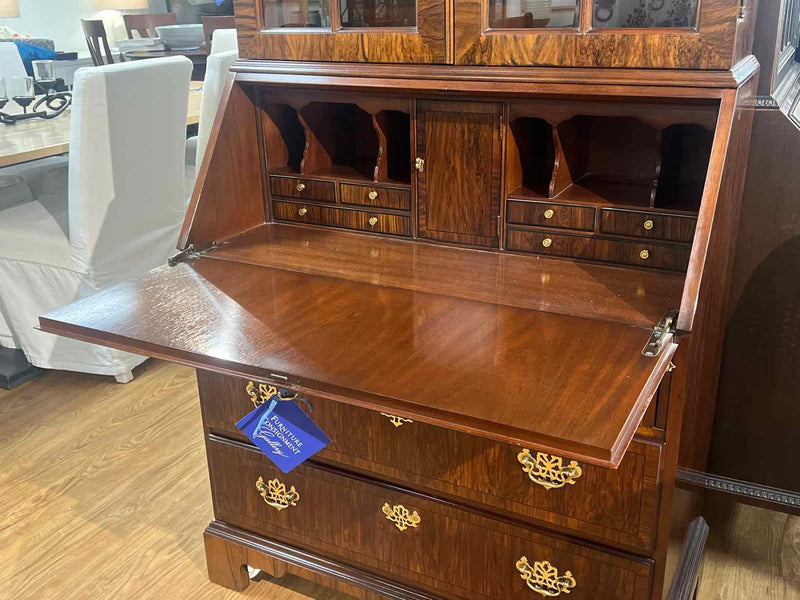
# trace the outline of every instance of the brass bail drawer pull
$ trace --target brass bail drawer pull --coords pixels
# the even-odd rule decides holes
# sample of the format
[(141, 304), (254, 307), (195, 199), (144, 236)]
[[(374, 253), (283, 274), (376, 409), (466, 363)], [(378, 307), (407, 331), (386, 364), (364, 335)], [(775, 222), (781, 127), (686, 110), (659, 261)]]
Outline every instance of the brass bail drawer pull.
[(368, 193), (368, 198), (371, 200), (375, 200), (378, 196), (378, 192), (374, 190), (373, 190)]
[(416, 528), (422, 519), (416, 511), (411, 512), (405, 507), (401, 505), (390, 506), (388, 502), (382, 506), (381, 510), (385, 514), (387, 519), (393, 522), (396, 527), (402, 532), (411, 527)]
[(381, 415), (388, 418), (391, 422), (396, 428), (401, 426), (407, 423), (413, 423), (413, 420), (395, 415), (390, 414), (382, 412)]
[(285, 485), (277, 479), (273, 479), (266, 483), (260, 475), (256, 483), (256, 487), (266, 504), (280, 511), (291, 506), (295, 506), (301, 497), (293, 485), (287, 490)]
[(554, 567), (547, 561), (535, 561), (532, 566), (524, 555), (516, 562), (516, 567), (522, 578), (530, 589), (544, 597), (555, 597), (563, 594), (568, 594), (576, 585), (576, 581), (569, 570), (559, 577), (558, 569)]
[(528, 449), (523, 449), (517, 456), (518, 461), (523, 465), (523, 470), (528, 476), (531, 481), (547, 489), (560, 488), (567, 484), (574, 485), (576, 480), (582, 476), (582, 470), (576, 461), (570, 461), (568, 465), (563, 466), (563, 458), (536, 451), (536, 458), (533, 457)]
[(304, 183), (300, 182), (301, 183), (297, 183), (295, 187), (298, 192), (300, 192), (304, 191), (305, 187), (306, 187)]
[(280, 389), (273, 385), (263, 383), (255, 384), (251, 379), (248, 383), (245, 389), (255, 407), (257, 407), (277, 396), (278, 400), (283, 401), (298, 399), (299, 394), (291, 392), (282, 388)]

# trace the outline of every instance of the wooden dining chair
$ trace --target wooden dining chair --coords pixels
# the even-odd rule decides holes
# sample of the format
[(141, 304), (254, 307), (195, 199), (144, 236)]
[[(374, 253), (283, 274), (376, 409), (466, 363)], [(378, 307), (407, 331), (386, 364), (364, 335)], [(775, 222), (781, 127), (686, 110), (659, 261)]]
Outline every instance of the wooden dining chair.
[[(106, 31), (102, 20), (91, 20), (81, 19), (82, 26), (91, 57), (95, 66), (100, 66), (106, 64), (114, 64), (114, 62), (108, 42)], [(105, 59), (104, 61), (103, 50), (105, 51)]]
[(202, 16), (201, 18), (206, 46), (210, 49), (212, 40), (213, 32), (218, 29), (235, 29), (235, 16)]
[(155, 27), (160, 26), (173, 25), (177, 24), (177, 13), (156, 13), (138, 14), (122, 15), (127, 33), (128, 39), (133, 39), (133, 31), (138, 32), (140, 38), (150, 38), (152, 33), (155, 38)]

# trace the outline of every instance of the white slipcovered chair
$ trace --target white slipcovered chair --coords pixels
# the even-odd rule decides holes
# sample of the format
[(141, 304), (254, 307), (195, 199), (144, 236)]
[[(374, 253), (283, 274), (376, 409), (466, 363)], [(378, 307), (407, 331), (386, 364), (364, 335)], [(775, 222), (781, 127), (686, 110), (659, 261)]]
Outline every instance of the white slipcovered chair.
[[(188, 91), (192, 62), (181, 56), (80, 69), (76, 73), (72, 104), (68, 184), (65, 170), (50, 173), (51, 185), (61, 177), (62, 189), (46, 189), (33, 200), (0, 211), (0, 311), (6, 324), (6, 338), (23, 349), (28, 359), (34, 366), (116, 376), (118, 381), (130, 381), (132, 368), (144, 361), (145, 357), (40, 332), (36, 329), (39, 315), (163, 264), (174, 250), (185, 208), (183, 171)], [(5, 335), (0, 321), (0, 340)], [(126, 307), (109, 307), (112, 312)]]
[(27, 75), (17, 45), (13, 42), (0, 42), (0, 77), (8, 78), (13, 77), (23, 77)]
[(212, 33), (211, 54), (217, 54), (234, 50), (238, 53), (238, 38), (236, 29), (217, 29)]
[(186, 172), (185, 170), (187, 196), (191, 196), (195, 181), (197, 172), (201, 166), (206, 147), (220, 101), (223, 88), (227, 79), (230, 68), (238, 57), (238, 50), (230, 50), (222, 52), (214, 53), (213, 46), (216, 34), (222, 31), (236, 31), (234, 30), (217, 30), (213, 32), (212, 47), (212, 53), (207, 57), (206, 71), (204, 79), (198, 128), (198, 136), (187, 139), (186, 150)]

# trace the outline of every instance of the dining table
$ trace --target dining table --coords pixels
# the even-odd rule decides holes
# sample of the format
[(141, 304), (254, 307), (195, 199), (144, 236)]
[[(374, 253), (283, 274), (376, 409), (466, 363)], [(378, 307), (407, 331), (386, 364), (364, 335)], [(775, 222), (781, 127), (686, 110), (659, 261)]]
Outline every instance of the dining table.
[[(61, 114), (51, 119), (34, 118), (11, 125), (0, 124), (0, 168), (52, 156), (63, 154), (69, 152), (70, 128), (70, 107)], [(197, 124), (199, 120), (203, 81), (190, 81), (187, 117), (187, 125)], [(23, 112), (15, 103), (10, 102), (4, 107), (4, 112), (13, 114)]]

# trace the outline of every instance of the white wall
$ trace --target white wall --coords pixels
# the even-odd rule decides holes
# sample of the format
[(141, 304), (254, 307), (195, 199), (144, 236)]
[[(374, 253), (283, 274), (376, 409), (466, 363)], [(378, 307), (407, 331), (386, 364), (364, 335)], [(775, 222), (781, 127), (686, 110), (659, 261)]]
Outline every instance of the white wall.
[[(53, 39), (57, 51), (76, 51), (89, 54), (79, 19), (87, 19), (93, 17), (102, 7), (102, 0), (20, 0), (20, 18), (0, 19), (8, 27), (21, 34), (29, 34), (33, 37)], [(166, 12), (165, 0), (149, 0), (149, 12)]]

